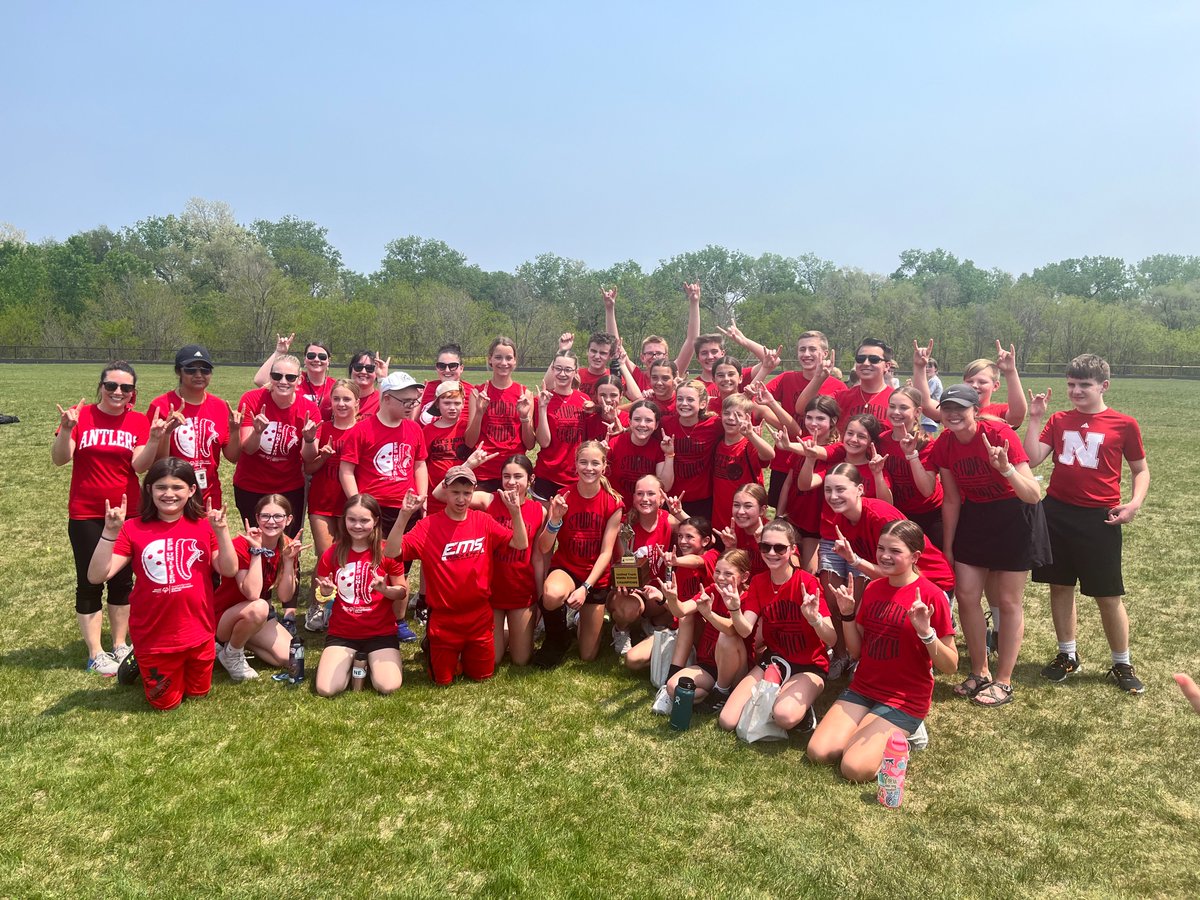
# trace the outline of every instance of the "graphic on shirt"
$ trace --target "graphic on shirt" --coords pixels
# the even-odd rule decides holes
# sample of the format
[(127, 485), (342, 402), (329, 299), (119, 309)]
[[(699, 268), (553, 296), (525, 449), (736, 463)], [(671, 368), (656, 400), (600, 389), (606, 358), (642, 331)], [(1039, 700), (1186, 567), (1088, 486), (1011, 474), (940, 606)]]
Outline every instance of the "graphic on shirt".
[[(1063, 447), (1057, 461), (1065, 465), (1072, 465), (1077, 463), (1084, 468), (1093, 469), (1099, 468), (1099, 458), (1100, 450), (1105, 438), (1103, 433), (1090, 432), (1085, 435), (1078, 431), (1064, 431), (1062, 435)], [(1084, 423), (1082, 427), (1086, 428), (1088, 424)]]
[(178, 539), (170, 538), (162, 538), (150, 542), (142, 551), (141, 560), (143, 568), (148, 578), (160, 585), (190, 582), (194, 563), (203, 556), (203, 552), (193, 538)]
[(91, 428), (82, 432), (77, 442), (77, 451), (95, 446), (116, 446), (133, 451), (135, 447), (135, 435), (131, 432), (117, 429)]
[(485, 538), (480, 538), (452, 541), (445, 545), (440, 558), (445, 561), (465, 558), (481, 554), (484, 548)]
[(410, 443), (391, 442), (381, 446), (376, 453), (373, 460), (373, 464), (376, 470), (382, 477), (394, 480), (407, 480), (411, 475), (413, 463), (413, 448)]
[[(370, 602), (370, 584), (373, 579), (372, 567), (368, 562), (362, 561), (348, 564), (338, 569), (335, 576), (335, 583), (341, 603), (347, 607), (367, 607)], [(347, 609), (351, 614), (359, 610)], [(382, 567), (377, 572), (383, 574)]]
[(180, 455), (187, 459), (198, 460), (207, 460), (211, 458), (210, 446), (219, 441), (219, 435), (215, 424), (207, 418), (192, 418), (186, 420), (176, 428), (173, 434), (175, 443)]
[(266, 456), (280, 459), (285, 458), (288, 454), (299, 442), (299, 434), (296, 428), (292, 425), (271, 421), (262, 432), (259, 452)]

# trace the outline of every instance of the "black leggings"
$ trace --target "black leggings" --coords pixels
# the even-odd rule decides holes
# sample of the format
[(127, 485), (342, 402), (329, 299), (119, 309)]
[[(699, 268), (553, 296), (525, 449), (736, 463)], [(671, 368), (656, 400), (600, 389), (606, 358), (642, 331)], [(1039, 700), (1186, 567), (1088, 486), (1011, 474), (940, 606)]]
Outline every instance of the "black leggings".
[[(101, 611), (104, 584), (91, 584), (87, 577), (88, 568), (104, 528), (104, 519), (75, 520), (70, 518), (67, 530), (73, 553), (77, 578), (75, 607), (78, 614), (93, 614)], [(132, 565), (127, 565), (108, 581), (108, 605), (124, 606), (128, 604), (133, 582)]]
[(285, 530), (285, 534), (290, 538), (295, 538), (303, 527), (305, 523), (305, 486), (289, 491), (282, 491), (262, 493), (257, 493), (242, 489), (234, 485), (234, 492), (235, 505), (242, 520), (249, 521), (252, 526), (256, 523), (255, 508), (260, 500), (269, 493), (278, 493), (287, 498), (292, 508), (292, 520), (290, 524)]

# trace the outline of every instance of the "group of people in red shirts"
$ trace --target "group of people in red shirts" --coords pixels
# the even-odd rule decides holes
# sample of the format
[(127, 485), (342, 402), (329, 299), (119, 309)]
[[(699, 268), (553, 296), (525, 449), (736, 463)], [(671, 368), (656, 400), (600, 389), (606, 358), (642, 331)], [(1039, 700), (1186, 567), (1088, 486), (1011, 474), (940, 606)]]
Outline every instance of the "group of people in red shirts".
[[(310, 341), (299, 360), (284, 335), (235, 407), (208, 393), (214, 362), (201, 345), (184, 346), (176, 357), (177, 387), (137, 412), (134, 367), (114, 362), (101, 373), (97, 402), (61, 407), (52, 460), (73, 463), (68, 529), (77, 569), (76, 609), (92, 672), (115, 675), (134, 644), (147, 699), (159, 709), (208, 692), (215, 660), (237, 681), (258, 677), (246, 651), (269, 665), (285, 665), (296, 626), (305, 515), (316, 563), (305, 627), (327, 633), (314, 684), (323, 697), (343, 692), (364, 660), (373, 687), (385, 694), (402, 686), (400, 643), (419, 638), (408, 623), (410, 591), (425, 617), (426, 664), (435, 683), (489, 678), (506, 653), (515, 665), (557, 666), (576, 640), (582, 660), (597, 658), (607, 617), (615, 650), (630, 670), (646, 669), (665, 644), (669, 655), (660, 698), (668, 702), (684, 677), (730, 730), (773, 661), (786, 672), (772, 715), (781, 728), (813, 731), (807, 753), (857, 779), (874, 776), (888, 736), (896, 727), (922, 746), (936, 670), (952, 674), (959, 667), (950, 603), (956, 603), (971, 666), (955, 693), (987, 708), (1013, 701), (1012, 675), (1024, 632), (1022, 595), (1029, 575), (1048, 585), (1059, 650), (1042, 675), (1057, 683), (1081, 670), (1075, 639), (1075, 587), (1096, 599), (1113, 658), (1109, 674), (1127, 693), (1143, 691), (1130, 660), (1121, 568), (1121, 530), (1145, 500), (1150, 480), (1137, 422), (1105, 406), (1109, 366), (1095, 355), (1078, 356), (1066, 368), (1069, 409), (1048, 415), (1052, 392), (1024, 395), (1012, 347), (968, 366), (963, 382), (941, 390), (931, 345), (913, 344), (913, 380), (900, 387), (891, 346), (874, 337), (859, 341), (850, 385), (843, 382), (824, 334), (805, 331), (796, 344), (799, 370), (774, 375), (781, 353), (748, 339), (734, 324), (713, 334), (699, 334), (699, 285), (688, 284), (688, 338), (674, 359), (661, 336), (642, 340), (640, 366), (628, 358), (616, 324), (617, 291), (604, 291), (607, 330), (591, 335), (582, 361), (567, 333), (540, 383), (531, 390), (516, 381), (517, 347), (502, 336), (488, 347), (489, 379), (475, 386), (464, 380), (461, 349), (449, 343), (436, 355), (437, 378), (423, 385), (368, 350), (352, 354), (345, 379), (331, 376), (329, 347)], [(221, 457), (235, 464), (232, 482), (242, 532), (234, 538), (226, 521), (218, 467)], [(851, 677), (819, 725), (812, 707), (828, 681)], [(101, 597), (106, 582), (113, 652), (101, 646)], [(1055, 461), (1045, 497), (1031, 469), (1052, 454)], [(613, 584), (613, 564), (638, 571), (634, 584)], [(1132, 498), (1120, 499), (1122, 459), (1132, 471)], [(420, 561), (420, 587), (407, 581), (405, 564)], [(1009, 402), (991, 402), (1003, 378)]]

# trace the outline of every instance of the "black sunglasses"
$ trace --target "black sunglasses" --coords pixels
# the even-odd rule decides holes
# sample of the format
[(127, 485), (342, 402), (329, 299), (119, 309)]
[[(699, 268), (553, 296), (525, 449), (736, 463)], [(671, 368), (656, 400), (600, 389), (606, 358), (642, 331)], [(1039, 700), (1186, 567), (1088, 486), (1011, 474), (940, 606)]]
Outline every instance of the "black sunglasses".
[(201, 374), (210, 375), (212, 372), (212, 368), (208, 366), (198, 365), (181, 366), (181, 372), (188, 375), (194, 375)]
[(885, 357), (874, 354), (859, 354), (854, 357), (857, 364), (865, 363), (878, 364), (885, 361)]
[(788, 553), (791, 545), (766, 542), (759, 542), (759, 549), (763, 554), (772, 553), (779, 555), (784, 555)]
[(137, 387), (133, 384), (126, 384), (108, 380), (100, 383), (104, 390), (110, 393), (116, 393), (119, 391), (126, 393), (133, 393)]
[(459, 369), (461, 366), (461, 362), (453, 362), (447, 363), (437, 362), (435, 364), (437, 371), (451, 371)]
[(307, 360), (318, 360), (325, 361), (329, 359), (328, 354), (324, 353), (308, 352), (305, 355)]
[(352, 365), (353, 371), (360, 372), (374, 373), (377, 367), (373, 364), (360, 364), (356, 363)]
[(293, 373), (284, 373), (275, 371), (271, 371), (270, 376), (274, 381), (278, 382), (285, 379), (289, 383), (295, 383), (298, 379), (300, 375)]

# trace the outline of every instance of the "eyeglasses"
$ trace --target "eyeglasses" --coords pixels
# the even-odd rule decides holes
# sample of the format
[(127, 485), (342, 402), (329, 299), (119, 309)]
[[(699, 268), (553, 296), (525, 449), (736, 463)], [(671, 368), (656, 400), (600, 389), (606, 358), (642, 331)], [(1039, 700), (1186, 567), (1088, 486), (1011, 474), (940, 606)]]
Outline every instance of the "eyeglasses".
[(352, 365), (353, 371), (358, 372), (374, 373), (377, 367), (373, 364), (359, 364), (357, 363)]
[(316, 360), (325, 361), (329, 359), (328, 354), (324, 353), (308, 352), (305, 355), (307, 360)]
[(194, 365), (181, 367), (181, 373), (194, 376), (199, 374), (208, 375), (212, 375), (212, 368), (208, 366)]
[(270, 373), (271, 380), (278, 382), (285, 379), (289, 384), (298, 381), (299, 375), (295, 373), (285, 373), (274, 371)]
[(787, 544), (781, 544), (766, 542), (759, 542), (759, 549), (764, 554), (773, 553), (777, 555), (785, 555), (790, 551), (791, 547)]
[(557, 366), (553, 366), (552, 369), (556, 374), (564, 375), (575, 374), (576, 369), (571, 367)]
[(855, 356), (855, 361), (860, 364), (865, 363), (878, 364), (885, 361), (885, 357), (874, 354), (859, 354)]
[(259, 513), (257, 517), (259, 521), (267, 522), (276, 521), (284, 521), (287, 517), (287, 515), (282, 513), (275, 514)]
[(453, 371), (459, 369), (463, 365), (459, 362), (450, 362), (448, 363), (438, 362), (434, 364), (438, 371)]
[(383, 395), (388, 399), (401, 405), (406, 408), (415, 408), (420, 402), (420, 398), (403, 399), (390, 393)]
[(120, 383), (113, 381), (103, 381), (101, 384), (104, 390), (110, 393), (116, 393), (120, 392), (127, 393), (132, 393), (135, 389), (135, 385), (131, 383)]

